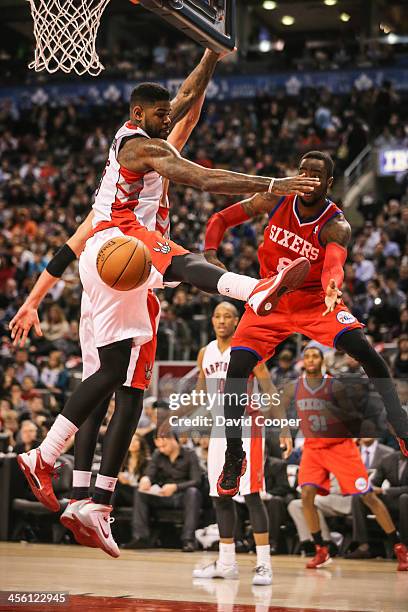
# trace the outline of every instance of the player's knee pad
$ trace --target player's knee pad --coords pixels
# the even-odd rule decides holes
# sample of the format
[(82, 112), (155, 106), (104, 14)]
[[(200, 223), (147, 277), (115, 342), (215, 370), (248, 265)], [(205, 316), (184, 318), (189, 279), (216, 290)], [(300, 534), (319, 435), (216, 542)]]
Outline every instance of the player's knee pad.
[(258, 362), (257, 357), (251, 352), (243, 349), (241, 350), (232, 350), (227, 375), (229, 379), (247, 379)]
[(370, 344), (361, 329), (355, 329), (342, 334), (335, 347), (342, 349), (349, 355), (361, 363), (365, 362), (373, 357), (378, 358), (378, 356), (375, 350)]
[(266, 533), (268, 530), (268, 517), (266, 509), (264, 504), (259, 494), (260, 493), (253, 493), (245, 496), (245, 501), (248, 508), (251, 523), (254, 533)]

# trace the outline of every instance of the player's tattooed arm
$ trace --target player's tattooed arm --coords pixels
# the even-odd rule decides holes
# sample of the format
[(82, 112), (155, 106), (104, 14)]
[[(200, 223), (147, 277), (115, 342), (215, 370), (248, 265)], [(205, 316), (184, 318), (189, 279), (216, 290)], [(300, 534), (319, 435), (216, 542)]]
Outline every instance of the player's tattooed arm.
[(345, 218), (343, 214), (341, 214), (328, 221), (321, 231), (320, 238), (323, 245), (327, 245), (329, 243), (336, 243), (345, 248), (347, 248), (351, 238), (351, 229), (350, 225)]
[(171, 102), (171, 116), (173, 124), (178, 122), (204, 93), (214, 73), (217, 63), (221, 55), (207, 49), (203, 57), (200, 62), (192, 72), (186, 79), (178, 91), (175, 97)]
[[(265, 364), (266, 363), (260, 363), (254, 368), (253, 372), (257, 380), (262, 391), (262, 395), (269, 398), (265, 405), (263, 401), (260, 409), (264, 417), (269, 418), (278, 419), (282, 422), (286, 417), (286, 411), (282, 406), (279, 392), (273, 383), (269, 372)], [(291, 453), (293, 448), (293, 443), (291, 433), (289, 427), (283, 426), (280, 433), (280, 445), (283, 451), (283, 458), (287, 459)]]
[(270, 188), (273, 194), (279, 195), (286, 193), (311, 193), (319, 183), (318, 179), (301, 176), (284, 179), (277, 179), (243, 174), (222, 170), (205, 168), (183, 158), (175, 148), (166, 141), (159, 139), (134, 139), (127, 142), (119, 153), (118, 158), (119, 163), (129, 170), (135, 172), (147, 172), (153, 169), (162, 176), (176, 183), (187, 185), (210, 193), (235, 194), (253, 194), (259, 192), (266, 192)]
[(242, 208), (246, 214), (249, 218), (253, 218), (262, 215), (262, 214), (270, 212), (273, 208), (278, 202), (280, 198), (271, 194), (263, 193), (258, 193), (248, 199), (244, 200), (240, 203)]

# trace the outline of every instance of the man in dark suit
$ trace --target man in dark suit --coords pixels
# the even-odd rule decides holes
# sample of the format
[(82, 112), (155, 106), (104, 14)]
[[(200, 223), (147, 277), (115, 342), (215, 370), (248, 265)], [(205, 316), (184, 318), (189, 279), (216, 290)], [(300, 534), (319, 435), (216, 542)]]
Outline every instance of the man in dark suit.
[(124, 547), (130, 549), (147, 548), (152, 545), (150, 538), (149, 520), (152, 510), (161, 508), (174, 509), (180, 509), (184, 511), (184, 522), (182, 532), (182, 551), (192, 553), (195, 549), (195, 531), (198, 526), (202, 500), (201, 490), (202, 474), (195, 451), (182, 447), (174, 433), (169, 433), (167, 437), (156, 437), (155, 443), (157, 447), (147, 468), (144, 476), (140, 480), (138, 489), (135, 490), (132, 523), (132, 540)]
[[(371, 483), (374, 493), (380, 496), (393, 518), (399, 524), (400, 542), (395, 531), (387, 535), (394, 546), (394, 550), (398, 560), (398, 571), (408, 571), (408, 459), (399, 452), (395, 452), (384, 457), (377, 468)], [(352, 502), (353, 532), (353, 539), (360, 545), (348, 558), (366, 558), (370, 557), (367, 527), (367, 515), (369, 510), (361, 496), (354, 496)]]

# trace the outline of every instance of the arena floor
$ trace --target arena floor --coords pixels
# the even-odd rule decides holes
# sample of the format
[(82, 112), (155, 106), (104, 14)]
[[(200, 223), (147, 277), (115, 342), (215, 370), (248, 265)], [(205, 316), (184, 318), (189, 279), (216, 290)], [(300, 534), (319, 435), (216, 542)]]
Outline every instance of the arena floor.
[(270, 610), (277, 612), (315, 611), (334, 612), (346, 611), (361, 612), (401, 612), (408, 609), (408, 574), (396, 572), (396, 563), (389, 561), (354, 561), (336, 560), (326, 569), (315, 571), (304, 569), (304, 558), (281, 556), (273, 558), (274, 580), (272, 587), (252, 587), (251, 582), (255, 557), (251, 555), (239, 555), (240, 581), (219, 581), (192, 580), (191, 573), (194, 566), (207, 563), (215, 558), (215, 553), (199, 553), (189, 554), (169, 550), (141, 551), (123, 551), (119, 560), (111, 559), (98, 550), (74, 546), (35, 545), (3, 542), (0, 546), (0, 591), (62, 591), (70, 594), (68, 606), (64, 604), (43, 606), (35, 605), (6, 606), (4, 594), (0, 604), (0, 610), (24, 610), (32, 612), (43, 610), (78, 611), (108, 609), (118, 611), (168, 612), (180, 609), (180, 603), (184, 612), (246, 612), (252, 610), (263, 612)]

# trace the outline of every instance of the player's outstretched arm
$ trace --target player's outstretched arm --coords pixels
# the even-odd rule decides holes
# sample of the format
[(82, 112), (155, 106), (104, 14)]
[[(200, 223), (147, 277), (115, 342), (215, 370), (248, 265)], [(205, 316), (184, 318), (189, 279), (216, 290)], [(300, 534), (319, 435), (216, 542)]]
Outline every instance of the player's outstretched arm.
[(341, 302), (342, 293), (341, 289), (344, 279), (344, 264), (347, 258), (347, 247), (351, 237), (351, 229), (349, 224), (343, 216), (344, 215), (340, 215), (328, 222), (321, 232), (321, 238), (322, 244), (326, 246), (326, 251), (321, 280), (323, 289), (326, 293), (325, 302), (326, 306), (326, 310), (322, 315), (325, 316), (334, 310), (337, 304)]
[(276, 204), (279, 200), (278, 196), (271, 196), (271, 194), (256, 194), (250, 198), (229, 206), (218, 212), (213, 214), (208, 220), (206, 228), (204, 251), (204, 255), (209, 262), (220, 267), (224, 267), (217, 257), (217, 251), (227, 229), (241, 224), (255, 217), (270, 211)]
[(218, 60), (223, 56), (206, 48), (206, 50), (200, 62), (182, 84), (175, 97), (171, 102), (171, 116), (173, 124), (178, 122), (204, 93), (214, 73)]
[(119, 154), (118, 159), (119, 163), (132, 172), (143, 173), (153, 169), (161, 175), (171, 181), (193, 187), (213, 193), (236, 194), (266, 192), (276, 195), (284, 195), (293, 194), (302, 195), (313, 192), (315, 187), (319, 185), (319, 179), (306, 177), (302, 175), (288, 178), (278, 179), (241, 174), (223, 170), (209, 169), (182, 158), (178, 151), (166, 141), (159, 139), (133, 139), (126, 143)]
[[(262, 407), (263, 417), (278, 419), (282, 422), (286, 417), (286, 410), (282, 409), (280, 395), (276, 387), (273, 383), (265, 363), (261, 363), (254, 368), (253, 372), (263, 393), (269, 397), (268, 404)], [(293, 442), (289, 427), (282, 427), (280, 435), (280, 445), (283, 450), (282, 457), (286, 460), (290, 455), (293, 448)]]
[(42, 333), (38, 316), (38, 307), (44, 298), (57, 282), (67, 267), (79, 256), (83, 249), (88, 235), (92, 227), (93, 211), (91, 211), (85, 220), (78, 228), (75, 233), (59, 251), (54, 256), (49, 263), (46, 270), (42, 272), (29, 295), (14, 317), (9, 323), (9, 327), (14, 346), (24, 346), (31, 328), (33, 327), (37, 336), (42, 336)]

